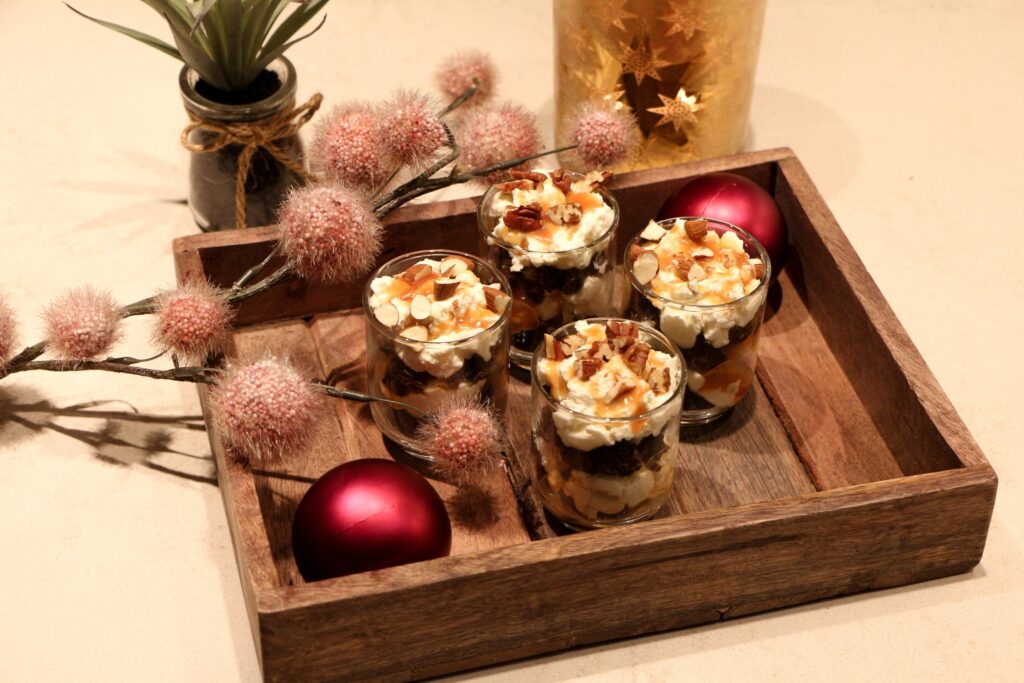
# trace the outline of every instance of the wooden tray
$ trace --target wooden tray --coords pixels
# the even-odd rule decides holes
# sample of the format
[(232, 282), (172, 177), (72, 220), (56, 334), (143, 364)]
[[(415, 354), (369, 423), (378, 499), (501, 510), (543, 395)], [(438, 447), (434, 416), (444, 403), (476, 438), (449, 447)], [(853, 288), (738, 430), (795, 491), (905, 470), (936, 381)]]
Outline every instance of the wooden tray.
[[(267, 680), (415, 679), (616, 638), (727, 619), (793, 604), (967, 572), (981, 559), (998, 480), (791, 151), (779, 149), (623, 175), (611, 187), (621, 204), (620, 245), (644, 225), (683, 178), (724, 169), (749, 177), (773, 194), (788, 222), (794, 249), (769, 301), (754, 392), (725, 420), (685, 440), (680, 449), (681, 470), (670, 503), (659, 518), (626, 527), (559, 536), (538, 511), (522, 465), (528, 434), (514, 428), (511, 476), (497, 470), (477, 495), (434, 481), (454, 520), (453, 552), (448, 558), (307, 584), (299, 576), (290, 552), (290, 526), (295, 507), (310, 481), (338, 463), (362, 457), (393, 457), (363, 406), (339, 401), (311, 449), (271, 472), (252, 473), (225, 457), (213, 426), (208, 424), (254, 638)], [(232, 353), (266, 348), (286, 352), (312, 376), (364, 388), (363, 327), (358, 288), (291, 283), (242, 304)], [(413, 249), (435, 246), (476, 251), (475, 199), (465, 199), (403, 208), (391, 216), (384, 260)], [(202, 275), (225, 286), (270, 250), (273, 228), (191, 236), (174, 243), (178, 277)], [(510, 388), (510, 425), (528, 424), (529, 387), (514, 379)]]

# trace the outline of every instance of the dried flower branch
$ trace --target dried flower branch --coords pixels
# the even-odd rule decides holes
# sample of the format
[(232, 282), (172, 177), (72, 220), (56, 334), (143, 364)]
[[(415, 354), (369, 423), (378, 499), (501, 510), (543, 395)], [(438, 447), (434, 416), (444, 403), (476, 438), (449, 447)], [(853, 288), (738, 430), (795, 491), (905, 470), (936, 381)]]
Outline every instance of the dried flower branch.
[[(584, 163), (611, 164), (629, 154), (635, 124), (628, 115), (595, 107), (577, 112), (572, 145), (542, 152), (534, 116), (512, 104), (474, 106), (464, 115), (456, 137), (442, 118), (463, 103), (479, 104), (493, 92), (494, 76), (490, 61), (464, 55), (443, 68), (442, 90), (456, 98), (443, 111), (419, 92), (401, 92), (380, 110), (359, 104), (339, 107), (320, 128), (313, 147), (314, 166), (323, 176), (322, 182), (293, 192), (280, 209), (280, 241), (261, 262), (252, 266), (226, 291), (196, 281), (119, 308), (108, 294), (85, 288), (70, 293), (46, 309), (47, 339), (14, 354), (14, 313), (0, 300), (0, 378), (24, 371), (109, 371), (149, 378), (211, 384), (213, 413), (230, 446), (256, 463), (270, 462), (305, 442), (317, 417), (322, 396), (355, 401), (389, 403), (422, 417), (424, 412), (403, 403), (303, 379), (285, 362), (274, 358), (248, 364), (231, 363), (226, 370), (196, 365), (167, 369), (142, 368), (134, 357), (97, 359), (116, 343), (122, 318), (156, 313), (154, 339), (190, 364), (203, 361), (225, 336), (231, 319), (230, 306), (297, 277), (320, 281), (354, 281), (369, 271), (381, 253), (382, 219), (396, 208), (424, 194), (479, 178), (492, 180), (541, 156), (573, 149)], [(439, 469), (455, 480), (463, 480), (502, 457), (503, 432), (499, 421), (485, 405), (460, 403), (445, 406), (430, 417), (421, 435), (422, 449), (434, 457)], [(401, 166), (429, 165), (412, 178), (373, 201), (365, 193), (382, 190)], [(283, 256), (285, 262), (263, 278), (252, 281), (276, 258)], [(57, 359), (37, 360), (50, 349)], [(454, 93), (452, 82), (465, 87)]]

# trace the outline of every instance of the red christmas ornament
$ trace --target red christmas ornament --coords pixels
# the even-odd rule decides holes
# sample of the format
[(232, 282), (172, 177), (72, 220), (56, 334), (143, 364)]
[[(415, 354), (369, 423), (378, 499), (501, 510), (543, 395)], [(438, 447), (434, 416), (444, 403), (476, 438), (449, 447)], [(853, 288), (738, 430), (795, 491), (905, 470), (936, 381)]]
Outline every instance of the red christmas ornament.
[(346, 463), (327, 472), (308, 490), (298, 506), (293, 523), (292, 544), (296, 562), (304, 580), (313, 581), (424, 560), (447, 556), (451, 549), (451, 524), (443, 502), (425, 478), (407, 466), (384, 459), (365, 459)]
[(788, 231), (780, 210), (770, 195), (754, 182), (741, 176), (729, 173), (711, 173), (691, 179), (675, 191), (663, 205), (658, 216), (658, 220), (686, 216), (714, 218), (740, 227), (750, 233), (763, 245), (771, 260), (774, 279), (782, 269), (785, 262), (788, 245)]

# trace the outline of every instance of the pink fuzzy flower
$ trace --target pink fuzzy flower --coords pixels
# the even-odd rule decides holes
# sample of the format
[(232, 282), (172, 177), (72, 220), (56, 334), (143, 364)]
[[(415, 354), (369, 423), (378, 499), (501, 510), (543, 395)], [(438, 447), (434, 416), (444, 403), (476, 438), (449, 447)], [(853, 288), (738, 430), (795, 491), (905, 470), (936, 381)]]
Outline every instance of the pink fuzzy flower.
[(254, 363), (230, 364), (210, 393), (210, 401), (214, 423), (237, 457), (250, 464), (263, 465), (275, 462), (293, 453), (308, 442), (323, 405), (322, 396), (286, 361), (269, 358)]
[(7, 300), (0, 294), (0, 370), (4, 367), (7, 362), (13, 355), (17, 344), (16, 327), (16, 318), (13, 310), (6, 301)]
[(158, 295), (155, 316), (154, 341), (160, 346), (169, 348), (187, 363), (201, 363), (212, 352), (219, 349), (227, 334), (231, 318), (231, 311), (221, 292), (204, 280), (196, 279), (186, 283), (175, 290), (162, 292)]
[(336, 184), (323, 184), (294, 189), (286, 199), (279, 213), (281, 249), (299, 275), (309, 281), (350, 282), (367, 273), (373, 266), (382, 249), (382, 226), (376, 217), (368, 200), (361, 192)]
[(586, 170), (602, 169), (619, 163), (628, 159), (635, 151), (639, 141), (639, 131), (635, 118), (628, 112), (614, 109), (610, 104), (585, 103), (580, 106), (572, 120), (569, 138), (577, 147), (574, 151), (574, 156)]
[(453, 100), (475, 84), (477, 88), (476, 92), (467, 100), (466, 105), (477, 105), (485, 103), (492, 96), (497, 80), (496, 72), (493, 62), (487, 54), (476, 50), (467, 50), (450, 56), (442, 62), (436, 74), (437, 85), (443, 93)]
[(109, 293), (86, 286), (66, 292), (43, 312), (47, 342), (50, 350), (61, 359), (70, 361), (92, 359), (109, 351), (119, 338), (122, 312)]
[[(461, 164), (471, 169), (478, 169), (511, 159), (529, 156), (538, 153), (540, 146), (540, 134), (537, 127), (536, 117), (521, 106), (509, 103), (486, 105), (467, 112), (457, 132), (457, 140), (461, 150)], [(493, 183), (507, 177), (507, 171), (499, 171), (485, 177), (486, 182)], [(521, 169), (528, 164), (524, 163), (516, 167)]]
[(447, 135), (436, 104), (428, 95), (415, 91), (401, 90), (381, 106), (381, 121), (383, 144), (388, 153), (399, 163), (417, 166), (430, 159), (446, 141)]
[(382, 138), (382, 132), (379, 117), (369, 105), (358, 103), (337, 106), (319, 123), (310, 149), (310, 158), (313, 171), (328, 180), (337, 181), (370, 191), (374, 190), (386, 180), (391, 170), (388, 166), (388, 157)]
[(503, 430), (491, 410), (481, 404), (462, 401), (454, 401), (443, 406), (429, 416), (428, 420), (421, 425), (418, 436), (425, 454), (434, 458), (434, 469), (448, 479), (457, 482), (467, 482), (475, 475), (492, 466), (501, 456), (503, 444)]

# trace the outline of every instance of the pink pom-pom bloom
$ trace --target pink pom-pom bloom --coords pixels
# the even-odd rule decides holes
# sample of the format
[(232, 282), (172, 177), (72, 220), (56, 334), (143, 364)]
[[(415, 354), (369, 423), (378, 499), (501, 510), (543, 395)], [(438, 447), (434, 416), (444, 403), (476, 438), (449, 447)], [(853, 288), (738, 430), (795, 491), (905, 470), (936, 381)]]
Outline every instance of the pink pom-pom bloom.
[(309, 186), (293, 190), (284, 202), (279, 214), (281, 249), (298, 274), (309, 281), (350, 282), (367, 273), (376, 261), (382, 247), (382, 226), (376, 217), (368, 200), (361, 192), (336, 184)]
[[(467, 112), (458, 131), (457, 139), (461, 149), (461, 164), (472, 170), (490, 166), (506, 160), (534, 155), (539, 151), (540, 137), (535, 116), (519, 105), (505, 103), (496, 105), (486, 105)], [(486, 175), (485, 181), (492, 183), (507, 177), (507, 170)], [(516, 168), (526, 167), (525, 162)]]
[(223, 438), (238, 458), (251, 464), (261, 465), (277, 461), (303, 446), (310, 437), (322, 406), (322, 396), (287, 362), (277, 359), (264, 359), (254, 363), (230, 365), (213, 388), (210, 395), (213, 419)]
[(14, 351), (17, 344), (16, 329), (16, 320), (13, 309), (9, 306), (4, 297), (0, 294), (0, 369), (1, 371), (9, 359), (14, 355)]
[(401, 90), (381, 106), (381, 120), (384, 148), (398, 163), (416, 166), (431, 158), (447, 140), (447, 135), (436, 105), (428, 95), (414, 91)]
[(65, 360), (86, 360), (95, 358), (109, 351), (119, 338), (122, 311), (107, 291), (97, 291), (87, 286), (69, 291), (54, 302), (43, 313), (48, 347), (58, 357)]
[(454, 99), (474, 85), (478, 88), (465, 104), (469, 105), (481, 105), (490, 98), (493, 93), (497, 80), (494, 64), (487, 54), (474, 50), (468, 50), (450, 55), (440, 66), (436, 75), (438, 86), (444, 94)]
[(433, 413), (421, 426), (418, 434), (423, 452), (434, 459), (434, 469), (449, 480), (464, 482), (493, 465), (502, 454), (503, 430), (492, 412), (482, 404), (457, 401), (443, 406)]
[(155, 318), (154, 339), (158, 345), (169, 348), (187, 363), (200, 363), (212, 352), (219, 348), (227, 334), (231, 318), (231, 310), (220, 292), (204, 280), (193, 280), (174, 290), (158, 294)]
[(315, 173), (322, 175), (327, 180), (337, 181), (367, 190), (374, 190), (385, 181), (390, 173), (388, 166), (388, 155), (383, 142), (380, 120), (376, 112), (368, 105), (359, 102), (335, 107), (318, 126), (310, 150), (311, 166)]
[(577, 146), (574, 152), (575, 157), (586, 170), (600, 169), (618, 164), (630, 157), (636, 149), (639, 139), (639, 130), (635, 119), (628, 111), (616, 110), (608, 104), (584, 103), (578, 110), (573, 120), (569, 139)]

